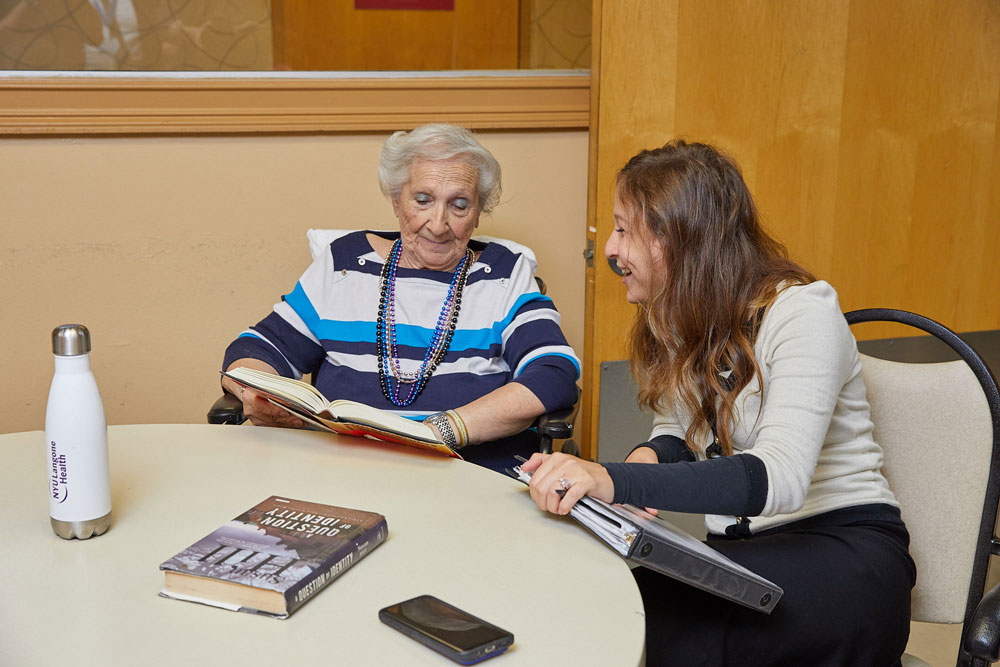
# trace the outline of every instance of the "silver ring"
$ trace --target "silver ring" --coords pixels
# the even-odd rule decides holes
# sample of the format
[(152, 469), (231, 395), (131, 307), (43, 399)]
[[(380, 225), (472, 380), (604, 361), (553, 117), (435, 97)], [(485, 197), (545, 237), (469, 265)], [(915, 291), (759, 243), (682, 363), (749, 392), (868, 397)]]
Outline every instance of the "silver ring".
[(572, 483), (564, 477), (560, 477), (558, 481), (560, 487), (564, 490), (568, 490), (572, 485)]

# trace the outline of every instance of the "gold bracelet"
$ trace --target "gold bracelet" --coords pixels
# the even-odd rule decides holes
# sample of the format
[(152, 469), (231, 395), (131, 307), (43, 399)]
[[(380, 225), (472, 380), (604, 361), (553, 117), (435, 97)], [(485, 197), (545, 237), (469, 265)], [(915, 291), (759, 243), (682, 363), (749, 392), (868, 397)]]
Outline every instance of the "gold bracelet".
[(458, 428), (459, 436), (459, 449), (469, 444), (469, 438), (466, 426), (463, 420), (455, 410), (448, 410), (445, 414), (452, 418)]
[(465, 447), (468, 443), (468, 434), (467, 429), (462, 419), (455, 410), (448, 410), (445, 414), (451, 417), (457, 427), (458, 431), (459, 448)]

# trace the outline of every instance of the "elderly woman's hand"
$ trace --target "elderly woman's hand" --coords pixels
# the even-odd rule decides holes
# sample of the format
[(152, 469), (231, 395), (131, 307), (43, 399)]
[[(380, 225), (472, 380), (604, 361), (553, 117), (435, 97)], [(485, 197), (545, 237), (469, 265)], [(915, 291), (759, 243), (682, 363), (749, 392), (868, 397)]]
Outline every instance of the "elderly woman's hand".
[(521, 469), (532, 474), (529, 486), (531, 496), (539, 508), (553, 513), (565, 515), (582, 496), (588, 495), (607, 502), (612, 502), (614, 495), (614, 485), (604, 466), (562, 453), (548, 454), (535, 453), (526, 463), (522, 464)]
[(302, 419), (278, 406), (273, 404), (252, 389), (244, 389), (239, 395), (243, 403), (243, 412), (254, 426), (270, 426), (296, 428), (303, 428), (305, 424)]
[[(243, 387), (230, 378), (222, 376), (222, 385), (224, 390), (239, 398), (243, 404), (243, 413), (254, 426), (272, 426), (296, 428), (303, 428), (305, 424), (303, 420), (280, 407), (271, 403), (265, 398), (251, 389)], [(237, 367), (245, 367), (276, 374), (275, 369), (266, 363), (255, 359), (247, 358), (237, 360), (230, 364), (227, 370)]]

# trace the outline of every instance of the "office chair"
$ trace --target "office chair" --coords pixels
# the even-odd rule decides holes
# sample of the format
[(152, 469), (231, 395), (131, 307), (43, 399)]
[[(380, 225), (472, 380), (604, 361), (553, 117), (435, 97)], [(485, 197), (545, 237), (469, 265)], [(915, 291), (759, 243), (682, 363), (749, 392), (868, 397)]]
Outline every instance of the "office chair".
[[(570, 407), (544, 414), (537, 419), (534, 426), (539, 436), (539, 450), (543, 453), (551, 453), (553, 440), (564, 440), (561, 451), (575, 455), (579, 454), (579, 447), (571, 440), (577, 408), (577, 403)], [(226, 392), (215, 402), (207, 413), (207, 419), (209, 424), (240, 424), (247, 420), (242, 411), (242, 402), (236, 397)], [(326, 250), (334, 240), (355, 230), (332, 230), (310, 229), (306, 232), (311, 255), (313, 259)], [(531, 265), (533, 270), (537, 270), (537, 261), (533, 252), (527, 247), (508, 240), (478, 235), (474, 240), (500, 243), (525, 256)], [(543, 280), (536, 275), (535, 279), (541, 294), (546, 294), (547, 288)]]
[[(964, 624), (956, 665), (960, 667), (982, 667), (997, 661), (1000, 655), (1000, 585), (984, 594), (990, 556), (1000, 554), (1000, 545), (994, 533), (1000, 496), (1000, 394), (996, 381), (979, 354), (953, 331), (925, 317), (905, 311), (886, 309), (868, 309), (849, 312), (844, 315), (850, 325), (866, 322), (897, 322), (920, 329), (947, 344), (962, 359), (943, 363), (902, 363), (861, 355), (875, 437), (885, 453), (883, 470), (897, 499), (911, 537), (910, 551), (917, 568), (917, 581), (911, 597), (912, 619), (917, 621)], [(927, 667), (927, 663), (907, 653), (902, 660), (903, 667)]]

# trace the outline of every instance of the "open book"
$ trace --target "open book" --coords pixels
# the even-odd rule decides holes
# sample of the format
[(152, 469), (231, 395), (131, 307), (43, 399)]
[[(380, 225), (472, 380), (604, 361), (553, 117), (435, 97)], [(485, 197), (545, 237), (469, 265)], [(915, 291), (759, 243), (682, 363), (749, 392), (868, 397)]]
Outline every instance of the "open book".
[(222, 373), (242, 386), (252, 389), (265, 396), (270, 402), (291, 412), (319, 430), (355, 436), (365, 436), (433, 451), (451, 457), (460, 458), (457, 453), (437, 438), (431, 428), (422, 422), (416, 421), (354, 401), (344, 400), (327, 401), (317, 389), (308, 383), (253, 369), (239, 367)]
[[(711, 593), (764, 613), (770, 614), (784, 592), (779, 586), (740, 565), (679, 528), (632, 505), (613, 505), (589, 496), (584, 496), (570, 509), (570, 515), (628, 560)], [(527, 484), (532, 476), (517, 466), (508, 473)]]

